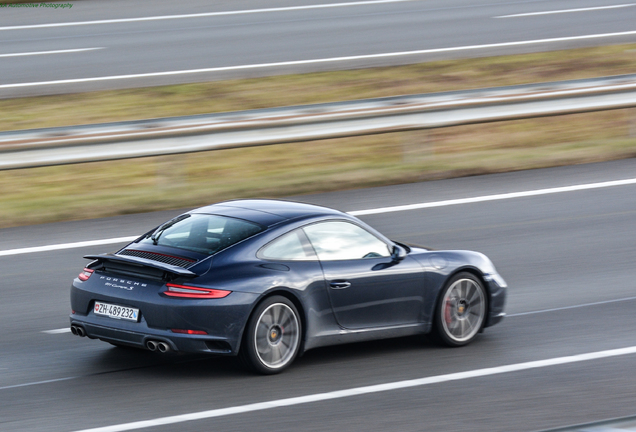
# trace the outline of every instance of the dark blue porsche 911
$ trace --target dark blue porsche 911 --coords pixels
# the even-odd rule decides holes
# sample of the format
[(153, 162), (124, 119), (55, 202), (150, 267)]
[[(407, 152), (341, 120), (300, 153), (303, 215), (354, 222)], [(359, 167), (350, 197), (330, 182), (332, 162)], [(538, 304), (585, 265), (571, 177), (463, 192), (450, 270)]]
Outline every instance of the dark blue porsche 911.
[(483, 328), (496, 324), (504, 317), (506, 284), (489, 259), (482, 254), (468, 251), (435, 251), (391, 241), (355, 217), (339, 211), (313, 205), (273, 200), (236, 200), (203, 207), (179, 216), (146, 233), (116, 253), (85, 256), (92, 260), (73, 282), (71, 290), (71, 331), (76, 335), (99, 339), (118, 346), (129, 346), (162, 352), (166, 351), (238, 355), (252, 370), (267, 374), (280, 372), (290, 365), (298, 354), (315, 347), (358, 341), (433, 332), (436, 338), (445, 345), (460, 346), (471, 342)]

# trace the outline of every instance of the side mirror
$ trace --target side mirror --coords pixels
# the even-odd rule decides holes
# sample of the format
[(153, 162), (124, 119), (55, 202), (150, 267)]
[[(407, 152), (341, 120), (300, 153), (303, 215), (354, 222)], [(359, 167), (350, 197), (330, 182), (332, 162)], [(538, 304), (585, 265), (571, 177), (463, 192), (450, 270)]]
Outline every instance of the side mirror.
[(404, 259), (407, 255), (407, 253), (406, 249), (401, 246), (398, 245), (394, 245), (392, 249), (391, 258), (393, 262), (398, 262)]

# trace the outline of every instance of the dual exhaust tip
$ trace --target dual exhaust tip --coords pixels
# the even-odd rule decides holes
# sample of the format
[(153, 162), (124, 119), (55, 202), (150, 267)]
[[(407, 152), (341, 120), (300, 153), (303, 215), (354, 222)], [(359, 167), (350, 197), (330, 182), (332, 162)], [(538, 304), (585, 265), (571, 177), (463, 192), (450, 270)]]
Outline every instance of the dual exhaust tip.
[[(161, 353), (168, 353), (171, 349), (169, 345), (166, 342), (153, 340), (148, 340), (145, 345), (147, 349), (153, 352), (157, 351)], [(72, 334), (81, 337), (86, 337), (86, 332), (84, 328), (78, 325), (71, 325), (70, 329)]]
[(80, 337), (84, 337), (86, 336), (86, 332), (84, 328), (80, 326), (76, 325), (71, 325), (71, 332), (72, 334)]
[(170, 347), (166, 342), (150, 340), (146, 342), (146, 348), (151, 351), (157, 351), (161, 353), (166, 353), (170, 351)]

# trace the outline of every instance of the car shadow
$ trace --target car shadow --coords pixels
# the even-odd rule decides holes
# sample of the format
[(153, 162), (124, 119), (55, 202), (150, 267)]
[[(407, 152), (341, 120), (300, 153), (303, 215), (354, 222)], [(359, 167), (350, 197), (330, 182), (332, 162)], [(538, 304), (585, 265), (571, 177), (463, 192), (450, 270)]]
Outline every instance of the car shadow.
[[(92, 368), (102, 371), (95, 374), (101, 374), (131, 371), (156, 378), (167, 377), (171, 379), (188, 379), (193, 378), (219, 380), (242, 378), (269, 378), (254, 373), (244, 367), (238, 357), (195, 354), (162, 354), (134, 348), (107, 347), (98, 355), (93, 358)], [(323, 347), (310, 350), (295, 360), (294, 364), (279, 377), (301, 376), (310, 372), (332, 367), (336, 365), (340, 368), (358, 368), (362, 363), (393, 362), (397, 363), (415, 355), (424, 362), (428, 357), (439, 357), (440, 351), (452, 356), (455, 350), (439, 346), (432, 337), (420, 335)]]
[(308, 351), (299, 359), (297, 359), (297, 363), (309, 366), (322, 363), (337, 362), (357, 361), (368, 358), (375, 358), (385, 356), (400, 356), (406, 353), (416, 352), (421, 355), (422, 351), (435, 350), (440, 348), (430, 337), (421, 335), (354, 343), (324, 347)]
[(128, 371), (136, 371), (140, 373), (160, 376), (164, 374), (172, 377), (179, 376), (187, 377), (193, 375), (225, 376), (232, 375), (245, 375), (249, 373), (244, 371), (236, 357), (209, 355), (170, 353), (164, 354), (136, 348), (106, 346), (98, 355), (92, 358), (92, 368), (99, 371), (95, 375)]

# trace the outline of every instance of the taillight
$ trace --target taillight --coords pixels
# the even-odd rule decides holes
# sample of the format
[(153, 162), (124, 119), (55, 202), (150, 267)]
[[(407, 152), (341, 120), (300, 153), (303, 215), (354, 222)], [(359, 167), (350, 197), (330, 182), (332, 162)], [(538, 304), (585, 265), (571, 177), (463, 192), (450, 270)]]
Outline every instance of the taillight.
[(223, 298), (229, 295), (232, 291), (187, 286), (168, 283), (166, 285), (168, 289), (163, 294), (173, 297), (190, 298), (200, 298), (204, 299)]
[(186, 334), (191, 335), (207, 335), (207, 332), (201, 330), (177, 329), (172, 329), (170, 330), (174, 333)]
[(85, 281), (89, 279), (92, 274), (93, 274), (94, 270), (86, 268), (84, 268), (82, 272), (78, 275), (78, 277), (81, 281)]

